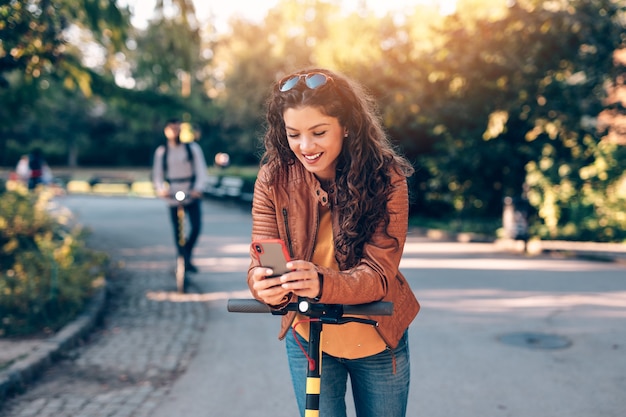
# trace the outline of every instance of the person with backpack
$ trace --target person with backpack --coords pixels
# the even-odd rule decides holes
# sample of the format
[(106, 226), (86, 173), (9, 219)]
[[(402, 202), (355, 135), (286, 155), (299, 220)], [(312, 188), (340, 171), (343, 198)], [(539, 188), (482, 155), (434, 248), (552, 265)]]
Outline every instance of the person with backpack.
[[(190, 142), (181, 142), (181, 122), (176, 119), (171, 119), (165, 124), (164, 133), (167, 143), (158, 147), (155, 151), (152, 172), (152, 179), (156, 194), (167, 201), (178, 254), (184, 256), (187, 272), (197, 272), (197, 268), (191, 262), (193, 249), (197, 241), (202, 227), (201, 216), (201, 200), (207, 177), (207, 166), (203, 152), (199, 144), (194, 141)], [(185, 245), (181, 246), (178, 242), (179, 225), (177, 217), (177, 206), (179, 202), (174, 198), (174, 194), (179, 191), (183, 191), (189, 198), (184, 199), (184, 208), (189, 220), (190, 230)]]
[(21, 158), (16, 167), (16, 174), (27, 185), (29, 190), (35, 190), (39, 184), (49, 184), (52, 179), (52, 174), (50, 168), (44, 158), (40, 149), (35, 148), (27, 155), (25, 155)]

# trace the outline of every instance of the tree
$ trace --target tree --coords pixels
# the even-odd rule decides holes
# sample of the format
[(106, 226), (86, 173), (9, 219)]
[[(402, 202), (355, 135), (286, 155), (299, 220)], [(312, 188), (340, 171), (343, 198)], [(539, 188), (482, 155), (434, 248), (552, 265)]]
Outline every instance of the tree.
[[(599, 210), (607, 202), (595, 190), (607, 191), (620, 177), (619, 167), (624, 165), (621, 148), (603, 143), (603, 132), (597, 130), (595, 121), (604, 107), (605, 87), (611, 80), (613, 51), (622, 46), (623, 28), (619, 19), (625, 8), (616, 3), (572, 1), (564, 8), (549, 8), (538, 2), (532, 7), (513, 6), (505, 17), (494, 21), (482, 20), (469, 27), (455, 17), (449, 18), (444, 31), (449, 37), (430, 77), (437, 90), (443, 92), (429, 109), (435, 122), (432, 131), (437, 138), (439, 153), (423, 159), (442, 195), (449, 195), (449, 201), (461, 216), (496, 216), (501, 208), (502, 196), (521, 194), (523, 183), (530, 187), (529, 197), (545, 227), (535, 231), (543, 236), (615, 236), (616, 223), (609, 220), (608, 210)], [(601, 165), (604, 181), (590, 181), (589, 171), (596, 172)]]
[(49, 0), (30, 0), (26, 1), (11, 0), (0, 3), (0, 99), (3, 103), (0, 114), (0, 163), (6, 164), (14, 161), (7, 161), (6, 142), (17, 137), (13, 130), (14, 122), (23, 118), (28, 110), (37, 100), (42, 89), (46, 89), (57, 80), (62, 80), (65, 88), (73, 89), (78, 87), (84, 96), (91, 94), (91, 77), (74, 49), (68, 48), (67, 36), (70, 28), (74, 27), (88, 29), (100, 45), (106, 50), (117, 50), (123, 47), (129, 15), (127, 11), (118, 8), (115, 2), (104, 2), (97, 0), (61, 0), (53, 2)]
[[(336, 11), (336, 7), (326, 3), (307, 0), (283, 1), (269, 12), (264, 21), (260, 24), (239, 19), (231, 20), (232, 31), (220, 37), (216, 43), (214, 95), (222, 111), (220, 119), (223, 133), (223, 150), (234, 155), (233, 162), (258, 163), (259, 143), (264, 119), (265, 103), (271, 84), (283, 75), (297, 69), (313, 65), (315, 61), (313, 54), (315, 41), (326, 34), (332, 11)], [(248, 155), (242, 155), (242, 149), (247, 151)]]

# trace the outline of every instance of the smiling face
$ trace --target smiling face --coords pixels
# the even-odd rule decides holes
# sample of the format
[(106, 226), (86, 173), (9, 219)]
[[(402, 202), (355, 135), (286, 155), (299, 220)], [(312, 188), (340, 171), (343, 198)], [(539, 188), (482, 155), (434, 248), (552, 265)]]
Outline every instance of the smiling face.
[(297, 158), (309, 172), (314, 173), (319, 180), (331, 180), (335, 178), (335, 171), (338, 157), (342, 151), (345, 130), (339, 123), (337, 118), (325, 115), (316, 107), (305, 106), (307, 107), (290, 108), (286, 109), (283, 114), (289, 146)]

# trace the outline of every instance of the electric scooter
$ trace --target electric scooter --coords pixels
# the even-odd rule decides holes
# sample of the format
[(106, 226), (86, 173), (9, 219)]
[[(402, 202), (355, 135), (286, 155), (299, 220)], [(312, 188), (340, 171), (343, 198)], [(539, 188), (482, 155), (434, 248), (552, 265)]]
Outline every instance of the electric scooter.
[(257, 313), (270, 313), (274, 315), (283, 315), (290, 311), (295, 311), (310, 318), (308, 354), (311, 363), (307, 371), (305, 417), (319, 417), (319, 410), (321, 367), (321, 352), (320, 348), (322, 324), (337, 325), (354, 322), (375, 326), (379, 324), (374, 320), (361, 317), (352, 317), (352, 315), (391, 315), (393, 311), (393, 303), (380, 301), (366, 304), (354, 305), (328, 304), (314, 303), (305, 298), (299, 298), (297, 302), (291, 303), (279, 310), (272, 310), (265, 304), (255, 299), (229, 299), (227, 306), (228, 312)]

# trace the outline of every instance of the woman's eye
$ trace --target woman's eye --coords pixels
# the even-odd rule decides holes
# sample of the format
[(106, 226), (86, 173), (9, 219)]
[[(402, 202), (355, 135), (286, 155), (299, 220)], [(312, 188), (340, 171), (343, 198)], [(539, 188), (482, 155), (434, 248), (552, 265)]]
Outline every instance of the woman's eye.
[(321, 136), (325, 135), (326, 131), (322, 131), (320, 132), (314, 132), (313, 134), (316, 136)]
[(300, 135), (297, 133), (289, 133), (287, 134), (288, 138), (296, 138)]

